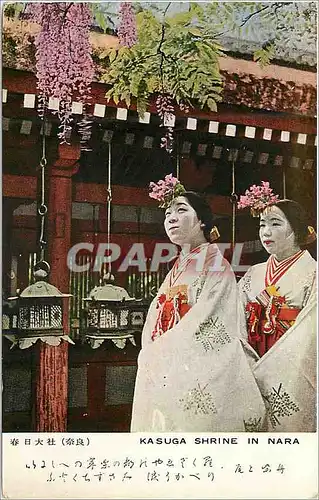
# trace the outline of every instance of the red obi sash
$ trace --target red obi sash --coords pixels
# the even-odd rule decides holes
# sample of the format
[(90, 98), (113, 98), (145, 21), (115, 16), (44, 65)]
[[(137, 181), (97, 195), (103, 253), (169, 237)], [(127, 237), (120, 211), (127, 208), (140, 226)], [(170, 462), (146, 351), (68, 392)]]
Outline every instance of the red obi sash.
[(248, 333), (248, 342), (256, 351), (262, 357), (276, 342), (294, 323), (300, 311), (298, 308), (288, 308), (285, 302), (285, 298), (280, 296), (270, 296), (267, 305), (257, 302), (248, 302), (246, 306)]
[[(166, 294), (161, 294), (158, 299), (156, 308), (158, 312), (155, 326), (151, 336), (152, 340), (161, 335), (168, 330), (174, 327), (180, 320), (190, 309), (191, 307), (188, 303), (187, 291), (181, 290), (182, 287), (175, 287)], [(178, 289), (176, 293), (172, 293), (173, 289)]]

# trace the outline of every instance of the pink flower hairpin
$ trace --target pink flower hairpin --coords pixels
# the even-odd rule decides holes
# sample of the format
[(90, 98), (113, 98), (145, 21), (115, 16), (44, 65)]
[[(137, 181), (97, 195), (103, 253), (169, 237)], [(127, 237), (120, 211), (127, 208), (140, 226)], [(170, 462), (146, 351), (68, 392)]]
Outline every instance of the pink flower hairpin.
[(268, 206), (273, 204), (279, 201), (279, 196), (274, 194), (272, 189), (267, 181), (262, 181), (262, 183), (260, 186), (252, 185), (249, 189), (245, 191), (245, 195), (241, 195), (237, 207), (239, 209), (250, 208), (251, 213), (254, 217), (258, 217), (263, 210)]
[(167, 208), (177, 196), (181, 196), (186, 191), (184, 187), (177, 178), (173, 177), (172, 173), (165, 176), (164, 180), (160, 180), (156, 183), (152, 181), (149, 186), (150, 190), (149, 196), (154, 199), (158, 200), (160, 203), (159, 208)]

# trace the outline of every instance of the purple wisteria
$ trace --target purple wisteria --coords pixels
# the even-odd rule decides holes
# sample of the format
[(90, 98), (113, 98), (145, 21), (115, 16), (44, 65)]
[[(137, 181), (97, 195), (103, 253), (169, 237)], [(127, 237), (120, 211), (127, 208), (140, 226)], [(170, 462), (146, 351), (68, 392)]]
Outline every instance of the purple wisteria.
[(169, 95), (159, 94), (155, 102), (156, 108), (157, 113), (161, 120), (161, 126), (166, 127), (166, 131), (165, 135), (161, 139), (161, 147), (166, 149), (167, 153), (171, 153), (173, 149), (173, 144), (174, 140), (173, 135), (173, 129), (171, 125), (174, 119), (174, 110), (173, 99)]
[(71, 132), (72, 112), (72, 100), (80, 101), (84, 107), (90, 102), (91, 83), (94, 75), (94, 67), (91, 55), (91, 47), (89, 39), (89, 30), (92, 22), (90, 9), (87, 3), (66, 2), (52, 3), (41, 3), (29, 3), (27, 11), (32, 21), (40, 25), (41, 29), (35, 40), (36, 54), (37, 85), (39, 90), (39, 114), (42, 118), (50, 96), (59, 100), (59, 109), (58, 114), (60, 121), (60, 131), (58, 135), (62, 143), (66, 143)]
[(137, 42), (137, 35), (136, 20), (135, 15), (132, 4), (129, 2), (121, 2), (119, 9), (119, 24), (117, 32), (120, 44), (121, 45), (130, 48)]

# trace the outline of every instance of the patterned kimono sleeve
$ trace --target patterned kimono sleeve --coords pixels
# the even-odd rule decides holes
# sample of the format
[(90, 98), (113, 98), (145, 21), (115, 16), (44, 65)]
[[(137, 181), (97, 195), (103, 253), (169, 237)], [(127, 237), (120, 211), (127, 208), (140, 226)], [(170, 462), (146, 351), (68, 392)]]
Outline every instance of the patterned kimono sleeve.
[(235, 277), (229, 263), (225, 261), (224, 266), (224, 271), (208, 271), (205, 282), (195, 304), (180, 321), (176, 326), (166, 332), (170, 339), (171, 345), (176, 344), (176, 349), (181, 349), (181, 343), (185, 340), (201, 330), (201, 328), (207, 326), (208, 322), (215, 325), (224, 336), (233, 338), (240, 336), (240, 328), (238, 320), (238, 296)]
[[(237, 314), (230, 315), (224, 310), (225, 306), (237, 311), (237, 298), (236, 281), (232, 270), (228, 262), (225, 261), (225, 271), (206, 271), (195, 286), (196, 290), (192, 290), (194, 298), (196, 296), (196, 302), (191, 308), (174, 327), (166, 331), (164, 335), (159, 338), (154, 342), (151, 339), (151, 333), (155, 325), (157, 314), (156, 303), (157, 305), (157, 298), (167, 286), (169, 280), (170, 272), (166, 277), (150, 307), (148, 313), (142, 334), (142, 350), (150, 346), (153, 353), (158, 350), (160, 353), (168, 338), (172, 350), (176, 343), (176, 349), (180, 350), (182, 339), (188, 339), (193, 336), (195, 332), (199, 330), (199, 326), (214, 315), (213, 319), (220, 321), (222, 316), (232, 318), (231, 325), (227, 328), (232, 337), (239, 335), (240, 328), (237, 323)], [(211, 264), (208, 261), (207, 268)]]
[(308, 314), (308, 312), (313, 308), (317, 309), (317, 273), (315, 268), (312, 271), (306, 274), (304, 280), (301, 280), (301, 285), (303, 288), (304, 295), (303, 296), (303, 301), (301, 311), (296, 320), (295, 324), (297, 327), (302, 320), (304, 316)]
[(303, 307), (312, 302), (317, 300), (317, 273), (315, 268), (314, 270), (307, 275), (305, 280), (303, 284), (304, 292), (304, 298), (302, 306)]

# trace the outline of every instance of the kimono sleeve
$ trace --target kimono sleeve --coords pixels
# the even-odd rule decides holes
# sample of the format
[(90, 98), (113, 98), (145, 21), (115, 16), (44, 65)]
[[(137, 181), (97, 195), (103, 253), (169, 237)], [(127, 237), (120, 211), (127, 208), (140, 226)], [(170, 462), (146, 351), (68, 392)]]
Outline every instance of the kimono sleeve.
[(248, 295), (248, 294), (251, 290), (251, 286), (253, 270), (253, 267), (250, 267), (242, 278), (239, 280), (238, 285), (239, 298), (243, 308), (245, 308), (246, 305), (249, 300)]

